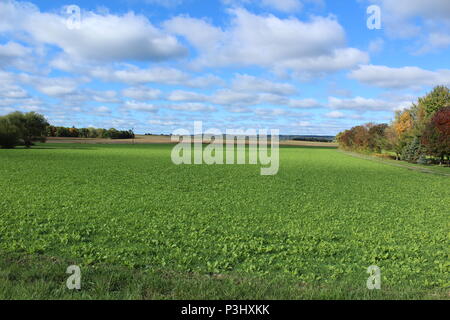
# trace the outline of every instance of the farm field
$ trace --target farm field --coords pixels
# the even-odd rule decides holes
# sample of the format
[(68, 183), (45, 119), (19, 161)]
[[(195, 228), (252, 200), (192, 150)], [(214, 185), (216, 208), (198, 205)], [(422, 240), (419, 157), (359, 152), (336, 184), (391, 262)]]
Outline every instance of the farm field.
[[(116, 139), (94, 138), (77, 138), (55, 137), (47, 137), (49, 143), (61, 143), (84, 144), (164, 144), (177, 143), (175, 142), (171, 142), (171, 137), (167, 135), (136, 135), (136, 139)], [(280, 145), (305, 146), (311, 146), (324, 147), (337, 148), (339, 144), (332, 142), (321, 142), (303, 141), (285, 140), (280, 141)]]
[[(449, 249), (450, 180), (448, 176), (418, 172), (353, 157), (329, 148), (286, 146), (280, 148), (280, 170), (276, 176), (260, 176), (260, 166), (248, 165), (173, 165), (170, 158), (171, 144), (105, 145), (49, 143), (32, 149), (0, 150), (0, 299), (70, 298), (77, 299), (422, 299), (449, 299), (450, 274)], [(82, 289), (76, 293), (65, 287), (67, 265), (80, 265), (82, 273)], [(371, 291), (366, 288), (367, 268), (373, 264), (381, 268), (382, 289)]]

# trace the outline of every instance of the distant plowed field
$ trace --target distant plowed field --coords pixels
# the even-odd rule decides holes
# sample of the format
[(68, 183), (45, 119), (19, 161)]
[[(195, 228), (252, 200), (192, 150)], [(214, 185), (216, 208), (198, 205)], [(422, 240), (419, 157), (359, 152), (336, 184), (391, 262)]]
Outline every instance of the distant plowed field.
[[(164, 144), (171, 143), (171, 136), (165, 136), (155, 135), (149, 136), (141, 135), (137, 135), (135, 139), (115, 139), (89, 138), (71, 138), (49, 137), (48, 140), (49, 143), (73, 143), (96, 144)], [(324, 147), (337, 148), (337, 143), (320, 142), (298, 141), (289, 140), (280, 141), (280, 145), (307, 146), (315, 146)]]

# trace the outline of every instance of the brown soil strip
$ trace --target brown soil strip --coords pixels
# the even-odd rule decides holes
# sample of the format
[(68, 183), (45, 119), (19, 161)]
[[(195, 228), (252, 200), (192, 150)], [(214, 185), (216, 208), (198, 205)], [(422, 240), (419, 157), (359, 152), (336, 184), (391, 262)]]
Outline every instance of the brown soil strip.
[[(177, 143), (171, 141), (171, 136), (153, 136), (137, 135), (135, 139), (114, 139), (92, 138), (71, 138), (53, 137), (49, 137), (47, 140), (48, 143), (53, 143), (96, 144), (166, 144)], [(316, 142), (302, 141), (282, 140), (284, 141), (280, 141), (280, 145), (285, 146), (301, 146), (318, 147), (322, 147), (337, 148), (337, 143)]]

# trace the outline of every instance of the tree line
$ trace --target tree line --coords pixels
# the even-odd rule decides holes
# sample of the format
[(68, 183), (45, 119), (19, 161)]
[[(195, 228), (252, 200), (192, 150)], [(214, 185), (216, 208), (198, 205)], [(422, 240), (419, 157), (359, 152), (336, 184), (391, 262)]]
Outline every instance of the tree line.
[(13, 148), (17, 146), (24, 146), (28, 148), (32, 146), (36, 142), (45, 142), (48, 137), (68, 137), (91, 138), (128, 139), (133, 139), (135, 136), (132, 130), (121, 131), (114, 128), (108, 129), (91, 128), (59, 127), (50, 125), (44, 116), (35, 112), (22, 113), (17, 111), (0, 117), (0, 148)]
[(450, 164), (450, 93), (449, 88), (442, 86), (437, 86), (429, 93), (420, 99), (409, 108), (396, 112), (394, 120), (389, 124), (378, 124), (370, 123), (354, 127), (338, 134), (336, 139), (342, 149), (351, 151), (380, 153), (389, 152), (395, 154), (396, 160), (403, 160), (408, 162), (425, 164), (429, 163)]
[(135, 138), (135, 133), (131, 130), (118, 130), (114, 128), (108, 129), (88, 127), (90, 128), (61, 127), (57, 127), (51, 125), (46, 128), (47, 136), (52, 137), (64, 137), (87, 138), (98, 138), (121, 139), (131, 139)]

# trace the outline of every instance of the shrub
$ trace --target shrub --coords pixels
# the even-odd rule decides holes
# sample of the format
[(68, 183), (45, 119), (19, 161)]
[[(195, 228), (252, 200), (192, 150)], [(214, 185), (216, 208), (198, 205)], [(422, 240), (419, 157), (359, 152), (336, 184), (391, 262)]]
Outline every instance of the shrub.
[(412, 141), (405, 146), (402, 153), (402, 160), (409, 161), (407, 162), (417, 163), (422, 156), (425, 156), (425, 151), (418, 137), (414, 137)]

